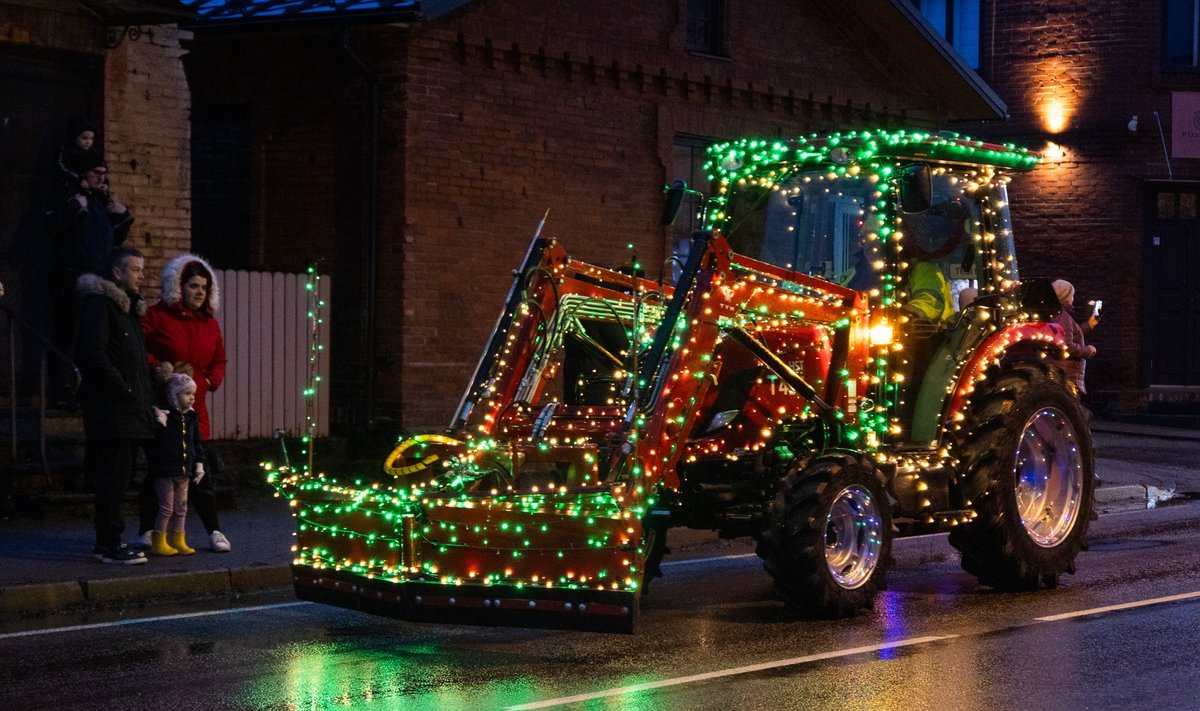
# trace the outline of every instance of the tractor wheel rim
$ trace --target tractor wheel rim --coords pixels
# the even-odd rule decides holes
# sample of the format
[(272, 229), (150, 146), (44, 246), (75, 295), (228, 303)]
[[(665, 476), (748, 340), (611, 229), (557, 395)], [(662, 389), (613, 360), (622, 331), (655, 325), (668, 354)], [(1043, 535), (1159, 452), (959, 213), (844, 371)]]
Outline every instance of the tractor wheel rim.
[(825, 538), (825, 559), (832, 577), (841, 588), (854, 589), (862, 586), (870, 579), (878, 564), (883, 546), (883, 535), (881, 514), (875, 499), (869, 490), (860, 485), (852, 485), (842, 490), (835, 499), (826, 517)]
[(1065, 413), (1055, 408), (1043, 408), (1027, 420), (1016, 453), (1014, 471), (1016, 503), (1022, 524), (1032, 540), (1041, 547), (1053, 547), (1065, 540), (1074, 529), (1081, 510), (1084, 485), (1083, 457), (1079, 448), (1074, 427)]

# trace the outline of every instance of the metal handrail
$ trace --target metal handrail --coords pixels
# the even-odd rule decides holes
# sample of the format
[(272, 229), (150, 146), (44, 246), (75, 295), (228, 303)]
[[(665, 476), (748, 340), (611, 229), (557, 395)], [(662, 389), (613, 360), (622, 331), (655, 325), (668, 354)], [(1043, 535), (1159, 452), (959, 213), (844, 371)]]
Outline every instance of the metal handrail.
[(0, 303), (0, 308), (8, 317), (10, 369), (9, 390), (11, 453), (12, 464), (16, 465), (19, 443), (17, 417), (17, 358), (16, 331), (14, 324), (36, 339), (44, 348), (39, 364), (39, 385), (38, 402), (39, 424), (39, 453), (43, 472), (49, 485), (50, 475), (46, 447), (45, 422), (47, 405), (46, 384), (47, 354), (52, 355), (60, 360), (70, 368), (72, 379), (70, 390), (72, 396), (77, 392), (82, 380), (80, 371), (74, 361), (54, 345), (47, 336), (21, 319), (11, 307)]

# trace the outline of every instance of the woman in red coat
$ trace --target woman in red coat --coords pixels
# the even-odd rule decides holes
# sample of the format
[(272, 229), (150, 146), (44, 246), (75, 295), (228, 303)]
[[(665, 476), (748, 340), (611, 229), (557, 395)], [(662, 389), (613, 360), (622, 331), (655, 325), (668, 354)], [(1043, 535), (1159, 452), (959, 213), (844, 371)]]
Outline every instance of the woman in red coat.
[[(183, 254), (169, 262), (164, 270), (160, 301), (149, 308), (142, 320), (149, 362), (161, 384), (175, 371), (190, 375), (197, 385), (195, 404), (202, 442), (210, 441), (211, 431), (207, 403), (207, 393), (218, 389), (224, 380), (226, 361), (222, 334), (214, 313), (219, 306), (219, 289), (210, 266), (203, 258), (190, 254)], [(230, 543), (221, 531), (212, 480), (214, 469), (210, 461), (204, 470), (210, 473), (189, 487), (189, 499), (208, 532), (212, 551), (223, 552), (230, 551)], [(158, 507), (153, 489), (148, 497), (143, 489), (141, 512), (141, 532), (148, 532), (154, 528), (153, 513)]]

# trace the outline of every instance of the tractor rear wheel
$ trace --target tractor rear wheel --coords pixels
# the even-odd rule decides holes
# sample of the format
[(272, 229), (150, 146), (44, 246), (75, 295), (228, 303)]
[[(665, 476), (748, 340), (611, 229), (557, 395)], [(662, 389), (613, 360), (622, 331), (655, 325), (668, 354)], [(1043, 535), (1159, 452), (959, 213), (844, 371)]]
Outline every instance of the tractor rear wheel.
[(1084, 545), (1089, 522), (1094, 518), (1094, 456), (1088, 424), (1088, 415), (1058, 369), (1041, 363), (993, 367), (975, 388), (958, 445), (960, 481), (977, 517), (951, 530), (950, 543), (962, 553), (962, 566), (983, 584), (1003, 590), (1033, 590), (1057, 585), (1060, 574), (1075, 572), (1074, 560)]
[(827, 618), (851, 617), (860, 609), (872, 607), (875, 593), (884, 586), (885, 569), (890, 557), (892, 530), (890, 507), (882, 475), (868, 460), (850, 455), (820, 458), (797, 465), (786, 475), (770, 508), (768, 529), (760, 536), (757, 552), (775, 581), (776, 591), (789, 607), (805, 616)]

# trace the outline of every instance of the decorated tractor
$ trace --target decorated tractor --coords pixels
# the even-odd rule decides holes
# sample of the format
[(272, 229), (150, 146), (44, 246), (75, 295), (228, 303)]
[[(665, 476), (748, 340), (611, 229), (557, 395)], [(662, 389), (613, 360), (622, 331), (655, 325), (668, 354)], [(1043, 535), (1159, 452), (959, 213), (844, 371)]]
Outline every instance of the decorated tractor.
[[(1011, 176), (1036, 166), (1036, 154), (951, 135), (903, 131), (861, 131), (791, 140), (743, 140), (714, 146), (708, 153), (716, 194), (699, 201), (704, 224), (653, 279), (635, 262), (616, 270), (574, 260), (560, 242), (535, 235), (494, 330), (447, 430), (400, 441), (378, 476), (350, 480), (285, 468), (270, 475), (299, 518), (293, 580), (302, 598), (413, 620), (630, 631), (673, 527), (712, 529), (724, 537), (752, 537), (783, 602), (802, 616), (840, 617), (874, 605), (896, 536), (947, 529), (966, 569), (986, 585), (1009, 591), (1052, 587), (1073, 568), (1093, 513), (1093, 454), (1086, 411), (1055, 363), (1064, 354), (1062, 329), (1049, 322), (1058, 305), (1046, 279), (1019, 279), (1006, 187)], [(666, 194), (664, 225), (670, 222), (687, 188), (679, 181)]]

